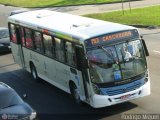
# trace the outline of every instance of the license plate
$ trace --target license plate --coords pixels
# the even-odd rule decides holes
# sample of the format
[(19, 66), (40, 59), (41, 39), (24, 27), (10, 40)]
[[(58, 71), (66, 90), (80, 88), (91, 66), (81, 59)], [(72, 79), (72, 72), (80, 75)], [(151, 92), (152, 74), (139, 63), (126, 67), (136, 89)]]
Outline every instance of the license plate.
[(8, 46), (9, 49), (11, 49), (11, 46)]
[(121, 96), (121, 98), (119, 99), (123, 100), (127, 99), (132, 95), (128, 94), (127, 95)]

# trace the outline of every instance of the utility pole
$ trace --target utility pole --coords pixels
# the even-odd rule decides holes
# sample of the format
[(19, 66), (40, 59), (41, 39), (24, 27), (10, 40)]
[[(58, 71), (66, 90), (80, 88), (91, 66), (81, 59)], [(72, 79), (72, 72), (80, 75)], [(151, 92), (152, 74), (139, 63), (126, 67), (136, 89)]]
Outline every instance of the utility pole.
[(124, 9), (123, 0), (121, 0), (122, 6), (122, 10), (124, 16)]
[[(122, 10), (123, 16), (125, 14), (124, 7), (124, 2), (125, 1), (121, 0), (122, 6)], [(131, 13), (131, 0), (128, 0), (129, 10), (130, 8), (130, 15)]]
[(131, 7), (130, 0), (129, 1), (129, 3), (130, 13), (131, 15)]

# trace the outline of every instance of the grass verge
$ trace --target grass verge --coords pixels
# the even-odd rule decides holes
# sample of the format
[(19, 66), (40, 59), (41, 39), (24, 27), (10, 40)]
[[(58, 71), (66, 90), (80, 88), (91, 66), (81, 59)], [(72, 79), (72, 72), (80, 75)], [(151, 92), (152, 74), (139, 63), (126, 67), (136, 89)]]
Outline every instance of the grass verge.
[[(45, 7), (60, 6), (74, 5), (89, 4), (93, 4), (104, 3), (108, 3), (121, 2), (121, 0), (31, 0), (33, 1), (27, 0), (0, 0), (0, 3), (3, 4), (16, 6), (25, 7)], [(125, 1), (129, 1), (127, 0), (122, 0)]]
[(130, 13), (130, 10), (125, 10), (123, 15), (123, 11), (117, 11), (105, 13), (96, 14), (92, 14), (84, 15), (91, 18), (94, 18), (102, 20), (114, 22), (119, 23), (133, 25), (151, 26), (160, 26), (160, 5), (157, 6), (147, 7), (144, 8), (132, 9)]

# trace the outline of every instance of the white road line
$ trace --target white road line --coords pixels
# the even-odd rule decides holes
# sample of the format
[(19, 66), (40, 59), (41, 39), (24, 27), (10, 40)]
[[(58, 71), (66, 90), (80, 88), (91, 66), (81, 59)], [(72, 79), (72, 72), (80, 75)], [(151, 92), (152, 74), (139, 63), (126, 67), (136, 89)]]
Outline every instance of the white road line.
[(154, 50), (152, 51), (159, 54), (160, 54), (160, 51)]

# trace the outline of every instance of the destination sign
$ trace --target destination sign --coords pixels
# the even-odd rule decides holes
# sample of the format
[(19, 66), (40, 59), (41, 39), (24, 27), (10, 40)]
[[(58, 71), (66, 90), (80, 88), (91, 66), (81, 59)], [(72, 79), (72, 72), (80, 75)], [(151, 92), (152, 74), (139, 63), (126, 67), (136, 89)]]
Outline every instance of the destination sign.
[(112, 41), (116, 41), (114, 42), (118, 41), (117, 42), (120, 40), (121, 40), (125, 39), (123, 40), (137, 38), (139, 37), (138, 31), (136, 30), (127, 30), (129, 31), (124, 31), (120, 32), (112, 33), (99, 37), (93, 38), (85, 41), (85, 43), (87, 47), (91, 47), (96, 45), (105, 44), (107, 42)]

